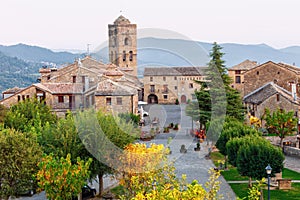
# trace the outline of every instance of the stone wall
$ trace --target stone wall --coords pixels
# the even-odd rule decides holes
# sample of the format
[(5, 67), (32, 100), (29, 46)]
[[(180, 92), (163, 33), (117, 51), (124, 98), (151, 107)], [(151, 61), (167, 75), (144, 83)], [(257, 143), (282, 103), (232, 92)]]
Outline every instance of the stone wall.
[(265, 109), (268, 108), (272, 112), (279, 108), (287, 111), (291, 111), (291, 110), (295, 112), (299, 109), (297, 104), (295, 104), (287, 99), (281, 95), (279, 101), (277, 101), (277, 94), (274, 94), (274, 95), (270, 97), (256, 107), (254, 111), (256, 117), (261, 118), (264, 113)]
[[(144, 101), (148, 101), (148, 96), (152, 94), (156, 95), (158, 99), (158, 103), (163, 104), (175, 104), (177, 98), (181, 104), (182, 103), (181, 101), (184, 95), (186, 100), (186, 101), (194, 99), (193, 98), (192, 94), (193, 95), (196, 89), (200, 89), (200, 85), (196, 83), (195, 84), (195, 80), (202, 80), (202, 76), (145, 76), (143, 80), (144, 82)], [(154, 91), (151, 91), (151, 85), (154, 85), (155, 89)]]
[[(135, 96), (95, 96), (95, 108), (98, 110), (103, 110), (108, 112), (119, 113), (132, 113), (132, 109), (134, 109), (133, 105), (132, 104), (135, 98), (133, 97)], [(118, 105), (117, 103), (117, 99), (118, 97), (122, 98), (122, 105)], [(107, 102), (107, 98), (111, 98), (111, 105), (108, 105)]]
[(244, 94), (246, 95), (269, 82), (273, 82), (282, 87), (290, 91), (291, 91), (291, 88), (290, 83), (293, 82), (297, 84), (298, 82), (298, 77), (296, 72), (292, 71), (272, 62), (268, 62), (266, 63), (261, 65), (248, 71), (244, 74)]

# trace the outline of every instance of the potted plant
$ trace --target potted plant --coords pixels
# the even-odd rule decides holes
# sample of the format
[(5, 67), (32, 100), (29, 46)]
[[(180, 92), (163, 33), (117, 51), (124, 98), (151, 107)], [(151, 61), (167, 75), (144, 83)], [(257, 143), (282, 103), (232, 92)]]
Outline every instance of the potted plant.
[(166, 133), (169, 133), (169, 127), (164, 127), (164, 131), (162, 132)]
[(174, 125), (173, 129), (175, 130), (179, 130), (179, 124), (178, 123)]
[(198, 141), (197, 144), (195, 148), (194, 147), (194, 151), (200, 151), (201, 147), (200, 148), (200, 143)]
[(175, 101), (176, 106), (177, 105), (179, 105), (179, 100), (177, 98)]

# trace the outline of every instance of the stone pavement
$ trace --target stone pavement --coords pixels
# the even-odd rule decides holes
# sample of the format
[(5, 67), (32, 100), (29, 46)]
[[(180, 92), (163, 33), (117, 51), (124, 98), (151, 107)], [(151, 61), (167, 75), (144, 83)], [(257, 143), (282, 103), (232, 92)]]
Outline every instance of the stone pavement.
[(296, 157), (286, 156), (285, 157), (284, 166), (289, 169), (300, 173), (300, 159)]
[[(165, 124), (161, 124), (162, 126), (166, 126), (171, 122), (175, 123), (179, 123), (181, 127), (179, 131), (172, 131), (169, 133), (161, 133), (157, 135), (155, 139), (146, 143), (151, 143), (162, 144), (167, 145), (167, 141), (170, 136), (172, 139), (170, 146), (172, 153), (169, 157), (170, 159), (175, 161), (176, 173), (179, 178), (182, 174), (186, 174), (187, 180), (190, 184), (193, 180), (198, 180), (199, 183), (204, 185), (207, 181), (209, 177), (208, 170), (215, 167), (211, 160), (207, 160), (204, 156), (208, 154), (208, 147), (207, 143), (201, 143), (201, 151), (194, 151), (194, 147), (196, 147), (196, 142), (192, 136), (190, 136), (189, 131), (191, 128), (191, 118), (185, 115), (185, 106), (180, 106), (168, 105), (166, 106), (160, 106), (160, 108), (152, 108), (149, 112), (151, 117), (151, 110), (156, 113), (158, 113), (157, 109), (163, 109), (164, 116), (155, 116), (160, 118), (160, 122), (165, 121)], [(236, 196), (229, 185), (221, 175), (220, 177), (221, 185), (220, 192), (226, 200), (236, 199)], [(180, 149), (181, 145), (185, 145), (188, 153), (180, 153)], [(161, 119), (162, 117), (166, 117), (166, 119)]]

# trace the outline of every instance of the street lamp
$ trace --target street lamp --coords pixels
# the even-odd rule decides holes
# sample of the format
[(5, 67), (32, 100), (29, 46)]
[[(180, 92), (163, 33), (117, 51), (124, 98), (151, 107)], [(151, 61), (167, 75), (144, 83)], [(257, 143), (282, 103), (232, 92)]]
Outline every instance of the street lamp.
[(268, 165), (265, 169), (268, 176), (268, 200), (270, 200), (270, 177), (272, 170), (271, 166), (270, 165), (269, 163)]

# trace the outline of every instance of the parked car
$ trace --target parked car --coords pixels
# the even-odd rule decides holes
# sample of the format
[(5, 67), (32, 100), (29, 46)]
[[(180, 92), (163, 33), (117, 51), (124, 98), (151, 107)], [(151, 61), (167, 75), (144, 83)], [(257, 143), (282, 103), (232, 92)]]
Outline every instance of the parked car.
[[(143, 115), (144, 117), (149, 116), (149, 113), (144, 110), (143, 111)], [(142, 110), (140, 106), (138, 109), (138, 114), (140, 114), (141, 110)]]
[[(96, 195), (96, 189), (91, 187), (87, 185), (84, 185), (82, 188), (82, 198), (83, 200), (95, 197)], [(71, 199), (73, 200), (77, 200), (77, 198), (79, 197), (75, 196)]]

